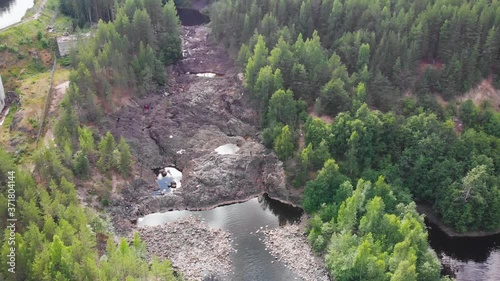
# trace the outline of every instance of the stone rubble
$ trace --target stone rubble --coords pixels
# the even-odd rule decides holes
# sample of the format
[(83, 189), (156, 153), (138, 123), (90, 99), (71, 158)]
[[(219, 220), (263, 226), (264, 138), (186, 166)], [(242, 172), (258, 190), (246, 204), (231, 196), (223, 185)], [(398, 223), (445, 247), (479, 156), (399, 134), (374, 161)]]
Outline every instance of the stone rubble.
[(265, 229), (261, 231), (265, 234), (264, 243), (269, 251), (275, 258), (283, 263), (304, 280), (307, 281), (329, 281), (327, 270), (324, 266), (320, 258), (315, 256), (300, 226), (296, 225), (288, 225), (273, 229)]
[(232, 241), (229, 233), (221, 229), (210, 227), (199, 219), (193, 216), (189, 216), (175, 221), (156, 226), (146, 226), (138, 228), (141, 239), (145, 242), (149, 257), (155, 255), (161, 258), (169, 259), (175, 269), (180, 271), (187, 280), (201, 280), (207, 276), (214, 275), (220, 276), (231, 272), (231, 261), (229, 256), (234, 250), (231, 245)]

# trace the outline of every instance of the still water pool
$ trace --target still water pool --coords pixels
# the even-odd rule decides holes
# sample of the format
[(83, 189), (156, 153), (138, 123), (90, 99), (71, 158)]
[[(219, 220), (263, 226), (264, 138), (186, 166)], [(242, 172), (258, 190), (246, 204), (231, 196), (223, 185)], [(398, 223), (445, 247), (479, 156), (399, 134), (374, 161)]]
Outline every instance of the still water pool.
[(237, 252), (232, 254), (231, 258), (234, 272), (225, 277), (225, 280), (244, 280), (269, 281), (302, 280), (281, 263), (276, 261), (266, 248), (262, 241), (263, 235), (260, 231), (256, 235), (256, 231), (262, 228), (274, 228), (288, 224), (298, 222), (302, 214), (302, 210), (269, 198), (265, 195), (242, 203), (223, 206), (207, 211), (174, 211), (162, 213), (157, 213), (148, 215), (138, 220), (138, 226), (148, 225), (152, 226), (172, 221), (186, 216), (193, 215), (199, 217), (211, 226), (224, 229), (232, 234), (233, 242), (233, 246)]
[(431, 246), (437, 253), (444, 267), (443, 272), (451, 276), (455, 276), (457, 281), (500, 281), (500, 234), (484, 237), (449, 237), (434, 224), (426, 219), (426, 223), (429, 229), (429, 241)]

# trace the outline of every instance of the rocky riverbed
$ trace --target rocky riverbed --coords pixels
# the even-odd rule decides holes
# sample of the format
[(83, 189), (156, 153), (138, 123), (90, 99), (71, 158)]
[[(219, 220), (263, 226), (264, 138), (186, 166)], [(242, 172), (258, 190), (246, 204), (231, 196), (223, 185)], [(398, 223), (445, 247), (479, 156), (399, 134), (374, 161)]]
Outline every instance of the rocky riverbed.
[(294, 272), (306, 281), (326, 281), (330, 280), (322, 262), (320, 258), (315, 256), (300, 225), (293, 224), (273, 229), (266, 229), (264, 232), (265, 235), (264, 242), (267, 247), (270, 251), (272, 255), (292, 269)]
[(223, 230), (210, 227), (199, 219), (191, 216), (153, 227), (147, 226), (139, 228), (140, 237), (145, 242), (149, 256), (155, 255), (161, 258), (169, 259), (172, 263), (173, 267), (181, 272), (187, 280), (201, 280), (208, 276), (222, 276), (230, 272), (231, 268), (231, 261), (229, 257), (230, 253), (234, 251), (231, 245), (231, 238), (229, 233)]
[[(142, 172), (135, 175), (136, 180), (122, 190), (121, 194), (113, 194), (109, 210), (118, 229), (130, 229), (134, 223), (127, 222), (153, 212), (188, 209), (193, 210), (207, 209), (230, 202), (244, 201), (267, 192), (270, 197), (297, 204), (301, 202), (301, 192), (288, 186), (283, 166), (272, 151), (261, 144), (259, 129), (258, 113), (250, 106), (251, 102), (245, 94), (239, 75), (239, 69), (235, 67), (229, 55), (210, 35), (210, 29), (207, 25), (183, 27), (183, 48), (184, 58), (169, 69), (169, 87), (157, 93), (132, 101), (109, 117), (104, 127), (116, 136), (123, 136), (131, 146), (133, 154), (138, 160)], [(169, 165), (174, 165), (183, 173), (182, 186), (173, 194), (166, 196), (153, 196), (152, 191), (156, 188), (155, 177), (150, 168)], [(238, 149), (229, 154), (219, 154), (214, 149), (227, 144), (235, 145)], [(217, 73), (217, 77), (202, 77), (195, 73)], [(150, 110), (144, 111), (145, 105), (149, 106)]]

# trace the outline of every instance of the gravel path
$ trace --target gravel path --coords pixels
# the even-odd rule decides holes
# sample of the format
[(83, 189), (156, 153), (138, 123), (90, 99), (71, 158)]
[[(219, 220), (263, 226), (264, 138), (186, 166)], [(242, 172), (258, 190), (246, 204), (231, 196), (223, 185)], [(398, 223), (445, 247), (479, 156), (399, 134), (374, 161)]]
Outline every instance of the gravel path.
[(227, 274), (231, 269), (231, 263), (229, 254), (235, 250), (231, 246), (231, 241), (230, 234), (223, 230), (210, 227), (202, 222), (197, 218), (192, 216), (154, 227), (147, 226), (139, 228), (140, 237), (147, 245), (148, 254), (168, 259), (172, 262), (173, 267), (179, 270), (189, 280), (201, 280), (206, 276), (211, 274), (222, 275)]
[(286, 226), (264, 231), (265, 237), (264, 242), (272, 255), (285, 264), (293, 271), (303, 279), (307, 281), (326, 281), (330, 280), (321, 258), (315, 256), (301, 228), (297, 225), (286, 225)]

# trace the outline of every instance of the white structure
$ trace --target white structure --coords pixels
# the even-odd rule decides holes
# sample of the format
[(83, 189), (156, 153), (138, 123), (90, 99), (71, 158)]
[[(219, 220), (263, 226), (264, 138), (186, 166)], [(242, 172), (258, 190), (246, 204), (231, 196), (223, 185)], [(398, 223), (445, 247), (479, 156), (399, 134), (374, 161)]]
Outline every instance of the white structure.
[(2, 112), (4, 108), (5, 104), (5, 93), (1, 77), (0, 75), (0, 112)]

